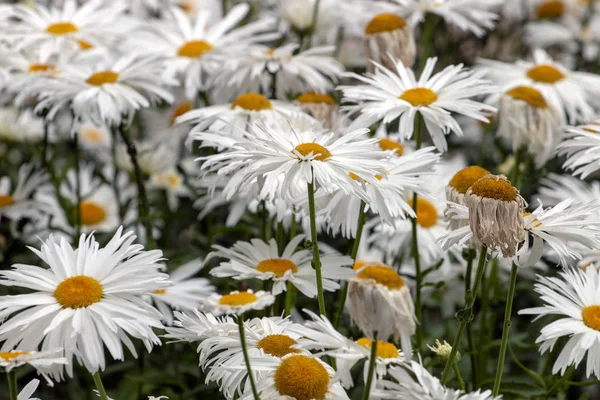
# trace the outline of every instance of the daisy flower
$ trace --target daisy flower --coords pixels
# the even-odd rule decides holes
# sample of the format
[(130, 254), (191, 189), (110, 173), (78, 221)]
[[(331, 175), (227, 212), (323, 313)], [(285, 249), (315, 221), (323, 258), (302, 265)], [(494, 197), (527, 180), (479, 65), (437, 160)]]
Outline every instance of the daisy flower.
[[(43, 351), (62, 346), (68, 363), (66, 367), (69, 376), (73, 376), (73, 356), (92, 373), (105, 369), (104, 345), (114, 359), (124, 360), (123, 343), (137, 358), (137, 352), (128, 336), (142, 340), (149, 352), (160, 340), (151, 329), (161, 328), (160, 313), (137, 296), (169, 286), (168, 276), (158, 272), (162, 251), (143, 251), (142, 246), (133, 244), (135, 237), (131, 231), (123, 235), (120, 227), (104, 249), (90, 236), (82, 235), (76, 250), (65, 240), (58, 241), (52, 236), (42, 244), (41, 250), (30, 248), (50, 269), (31, 265), (17, 264), (10, 270), (0, 272), (2, 285), (30, 288), (32, 293), (0, 297), (0, 317), (5, 319), (0, 331), (0, 340), (4, 342), (1, 350), (17, 348), (37, 348), (41, 343)], [(51, 371), (54, 379), (59, 380), (63, 377), (62, 371)]]
[[(232, 277), (237, 280), (256, 279), (273, 281), (272, 294), (276, 296), (286, 290), (286, 285), (288, 281), (305, 295), (312, 298), (317, 296), (316, 274), (311, 264), (313, 259), (311, 250), (304, 249), (296, 251), (298, 247), (305, 239), (304, 234), (293, 237), (280, 254), (276, 240), (272, 239), (267, 243), (259, 239), (253, 239), (249, 242), (236, 242), (230, 250), (217, 245), (214, 246), (215, 251), (208, 255), (207, 260), (214, 257), (226, 258), (231, 261), (221, 263), (218, 267), (211, 269), (210, 274), (217, 277)], [(344, 267), (354, 263), (350, 257), (331, 254), (321, 255), (323, 290), (328, 291), (335, 291), (341, 287), (336, 281), (350, 279), (353, 275), (353, 271), (349, 268)]]
[(380, 120), (387, 124), (399, 117), (399, 131), (407, 140), (412, 137), (415, 117), (417, 112), (421, 114), (435, 146), (442, 152), (447, 150), (446, 135), (454, 131), (458, 136), (462, 135), (462, 130), (451, 113), (461, 114), (488, 123), (487, 114), (497, 111), (494, 107), (472, 100), (476, 96), (491, 92), (492, 89), (487, 80), (482, 79), (484, 73), (471, 71), (460, 65), (446, 67), (440, 73), (432, 74), (438, 58), (429, 58), (418, 81), (411, 69), (396, 60), (394, 71), (377, 64), (374, 73), (363, 76), (352, 73), (344, 74), (365, 84), (339, 87), (343, 92), (345, 103), (355, 103), (342, 108), (352, 113), (360, 114), (350, 127), (369, 126)]
[(568, 268), (559, 273), (559, 277), (550, 277), (538, 276), (538, 280), (533, 289), (539, 293), (544, 304), (543, 306), (521, 310), (518, 314), (536, 315), (536, 319), (548, 315), (558, 316), (562, 317), (542, 328), (541, 333), (536, 342), (541, 343), (540, 352), (552, 351), (559, 338), (566, 337), (567, 341), (555, 362), (552, 370), (553, 374), (560, 372), (562, 376), (570, 365), (577, 367), (587, 355), (586, 370), (586, 377), (594, 376), (600, 379), (600, 358), (596, 356), (600, 350), (600, 272), (595, 268), (588, 268), (584, 270), (577, 268)]
[(10, 10), (11, 22), (5, 33), (19, 48), (38, 47), (41, 53), (59, 52), (67, 46), (78, 49), (84, 43), (90, 46), (110, 45), (119, 35), (119, 31), (124, 33), (132, 27), (121, 20), (125, 6), (122, 2), (108, 5), (103, 0), (93, 0), (79, 6), (75, 0), (65, 0), (61, 9), (57, 8), (47, 8), (39, 4), (32, 7), (25, 5), (15, 5)]
[(508, 63), (492, 60), (483, 59), (479, 60), (480, 66), (487, 71), (487, 75), (500, 87), (502, 93), (519, 86), (528, 86), (538, 90), (547, 102), (558, 108), (571, 123), (588, 121), (595, 115), (594, 106), (600, 93), (600, 77), (590, 73), (572, 71), (552, 59), (544, 50), (534, 48), (532, 61), (520, 60), (514, 63)]
[(164, 58), (154, 55), (139, 55), (134, 53), (124, 55), (111, 62), (65, 66), (63, 73), (57, 77), (39, 81), (31, 91), (39, 93), (40, 100), (35, 110), (49, 109), (48, 118), (52, 119), (64, 106), (70, 105), (76, 117), (85, 117), (93, 119), (96, 123), (105, 123), (111, 125), (119, 125), (124, 115), (132, 119), (135, 112), (141, 108), (148, 107), (160, 101), (173, 102), (174, 98), (167, 88), (177, 85), (177, 81), (164, 73)]
[(210, 281), (204, 278), (192, 278), (203, 268), (203, 261), (198, 259), (187, 262), (168, 274), (173, 285), (171, 286), (156, 290), (149, 295), (156, 308), (163, 314), (163, 319), (169, 326), (173, 324), (173, 310), (193, 311), (201, 304), (204, 299), (213, 293), (215, 289), (210, 283)]
[(262, 291), (253, 292), (250, 288), (246, 291), (234, 291), (224, 295), (214, 293), (206, 298), (202, 306), (203, 311), (211, 313), (215, 315), (233, 314), (240, 315), (249, 310), (262, 310), (274, 303), (275, 297), (270, 293)]
[(41, 189), (48, 179), (46, 173), (40, 170), (33, 164), (22, 164), (18, 171), (16, 185), (13, 187), (10, 176), (4, 176), (0, 177), (0, 216), (4, 216), (12, 220), (17, 220), (26, 217), (32, 219), (39, 217), (47, 208), (44, 203), (40, 202), (33, 198), (34, 192)]
[(335, 46), (319, 46), (298, 52), (300, 45), (292, 43), (276, 48), (271, 48), (264, 46), (254, 46), (245, 54), (230, 60), (224, 66), (225, 71), (215, 75), (213, 86), (219, 87), (236, 95), (248, 92), (255, 92), (270, 93), (272, 83), (276, 88), (276, 93), (272, 94), (277, 98), (284, 99), (287, 93), (300, 93), (310, 91), (322, 93), (332, 90), (339, 77), (345, 69), (331, 56), (335, 50)]
[(553, 173), (549, 173), (546, 177), (542, 178), (538, 190), (538, 195), (533, 197), (540, 199), (544, 204), (553, 206), (567, 199), (572, 198), (574, 202), (581, 203), (591, 202), (600, 198), (600, 182), (596, 181), (589, 182), (583, 181), (578, 178), (568, 175), (561, 175)]
[(163, 336), (169, 339), (173, 339), (173, 342), (181, 342), (179, 341), (192, 342), (201, 341), (214, 336), (228, 336), (231, 332), (238, 331), (237, 323), (229, 316), (216, 317), (210, 313), (204, 313), (194, 309), (193, 315), (177, 311), (173, 312), (175, 320), (172, 327), (165, 327), (167, 334)]
[(94, 122), (94, 121), (84, 118), (75, 121), (76, 127), (75, 125), (74, 130), (78, 135), (80, 145), (85, 149), (92, 152), (97, 151), (105, 151), (111, 149), (113, 138), (110, 129), (110, 127), (103, 123)]
[(150, 176), (150, 188), (164, 190), (167, 196), (167, 200), (170, 211), (175, 211), (179, 206), (179, 197), (191, 197), (192, 193), (185, 184), (185, 177), (174, 168), (169, 168), (169, 169), (155, 173)]
[(600, 169), (600, 139), (598, 135), (600, 131), (600, 122), (592, 122), (582, 126), (572, 127), (567, 127), (563, 141), (558, 145), (557, 150), (559, 156), (566, 156), (566, 160), (563, 165), (564, 169), (571, 171), (574, 176), (579, 176), (584, 179), (599, 169)]
[[(282, 358), (251, 358), (252, 370), (262, 373), (266, 376), (256, 383), (260, 398), (264, 400), (275, 400), (283, 398), (335, 400), (350, 400), (340, 383), (335, 380), (335, 370), (330, 366), (317, 358), (302, 354), (289, 354)], [(246, 390), (239, 399), (248, 400), (255, 398), (251, 390)]]
[(145, 141), (158, 144), (162, 144), (172, 149), (178, 149), (190, 130), (186, 124), (177, 124), (176, 119), (194, 108), (194, 106), (192, 102), (179, 95), (179, 90), (176, 90), (176, 100), (171, 104), (165, 107), (146, 109), (140, 110), (140, 118), (143, 128)]
[(576, 0), (527, 0), (524, 5), (528, 8), (531, 19), (542, 20), (551, 20), (556, 19), (561, 20), (561, 22), (570, 17), (583, 17), (588, 8), (588, 4), (586, 1)]
[(21, 390), (17, 396), (17, 400), (40, 400), (39, 398), (35, 398), (31, 397), (34, 393), (38, 386), (40, 381), (37, 379), (33, 379)]
[(38, 352), (39, 351), (31, 351), (13, 350), (6, 352), (0, 352), (0, 368), (4, 368), (5, 372), (8, 373), (14, 369), (25, 365), (29, 365), (36, 369), (46, 380), (49, 386), (53, 386), (53, 382), (47, 377), (47, 372), (54, 366), (67, 364), (67, 360), (63, 357), (60, 357), (58, 353), (62, 353), (62, 349), (58, 349)]
[(164, 44), (157, 44), (168, 58), (167, 67), (169, 71), (182, 76), (186, 97), (191, 100), (196, 98), (198, 92), (206, 89), (207, 76), (222, 68), (223, 63), (235, 55), (246, 51), (249, 45), (254, 43), (276, 39), (279, 35), (275, 33), (265, 33), (274, 27), (274, 20), (266, 18), (251, 22), (239, 28), (235, 28), (244, 18), (251, 8), (246, 3), (234, 6), (222, 19), (215, 21), (210, 10), (200, 10), (193, 21), (180, 9), (176, 7), (170, 9), (166, 26), (156, 24), (157, 34), (164, 39)]

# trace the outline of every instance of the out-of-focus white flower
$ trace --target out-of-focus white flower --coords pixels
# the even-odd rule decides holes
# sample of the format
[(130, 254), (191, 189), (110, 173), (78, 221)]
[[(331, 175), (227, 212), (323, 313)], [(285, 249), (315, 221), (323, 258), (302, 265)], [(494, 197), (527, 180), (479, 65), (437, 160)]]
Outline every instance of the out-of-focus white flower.
[(16, 185), (13, 187), (10, 176), (4, 176), (0, 177), (0, 216), (4, 216), (13, 220), (17, 220), (25, 217), (35, 219), (48, 208), (43, 202), (38, 201), (32, 197), (35, 191), (47, 182), (48, 177), (45, 172), (38, 170), (34, 164), (24, 164), (19, 168)]
[(600, 120), (594, 122), (590, 122), (585, 125), (566, 128), (566, 133), (562, 142), (557, 148), (559, 156), (566, 156), (566, 160), (563, 165), (563, 168), (570, 172), (575, 176), (579, 176), (584, 179), (591, 174), (600, 169), (600, 136), (597, 134), (600, 133)]
[(233, 314), (240, 315), (249, 310), (262, 310), (271, 305), (275, 301), (275, 297), (270, 293), (263, 291), (253, 292), (250, 288), (246, 291), (234, 291), (228, 294), (222, 295), (215, 292), (206, 299), (202, 306), (203, 311), (208, 312), (218, 316), (228, 314)]

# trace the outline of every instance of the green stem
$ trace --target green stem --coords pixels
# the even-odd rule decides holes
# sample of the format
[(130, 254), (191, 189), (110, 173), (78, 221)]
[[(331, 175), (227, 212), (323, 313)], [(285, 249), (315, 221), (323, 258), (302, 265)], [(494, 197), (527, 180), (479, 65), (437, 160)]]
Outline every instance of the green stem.
[(108, 397), (105, 389), (101, 379), (99, 371), (96, 371), (92, 376), (97, 389), (101, 400), (108, 400)]
[(371, 352), (369, 362), (369, 367), (368, 372), (367, 379), (363, 393), (362, 400), (368, 400), (370, 396), (371, 389), (375, 368), (377, 356), (377, 331), (375, 331), (371, 346)]
[(147, 249), (155, 249), (156, 247), (152, 232), (152, 225), (149, 216), (149, 208), (147, 196), (140, 167), (137, 158), (137, 149), (129, 134), (129, 132), (123, 124), (119, 128), (119, 133), (125, 144), (132, 164), (133, 165), (138, 194), (138, 209), (139, 217), (146, 231), (147, 243)]
[[(488, 343), (487, 338), (487, 317), (490, 301), (491, 289), (493, 288), (497, 273), (498, 264), (498, 260), (497, 258), (492, 261), (492, 268), (489, 277), (482, 286), (481, 291), (482, 289), (481, 299), (482, 297), (480, 316), (480, 325), (478, 347), (477, 351), (479, 362), (479, 377), (480, 381), (484, 381), (487, 371), (487, 360), (485, 356), (484, 346)], [(477, 387), (479, 381), (475, 381), (475, 387)]]
[(499, 395), (505, 358), (511, 322), (511, 317), (518, 269), (518, 266), (513, 262), (511, 270), (510, 280), (505, 312), (500, 351), (494, 384), (493, 391), (494, 397)]
[[(476, 354), (474, 350), (473, 327), (471, 321), (467, 325), (467, 333), (468, 349), (471, 361), (472, 377), (473, 382), (477, 382), (477, 363)], [(471, 279), (473, 262), (476, 256), (476, 251), (473, 249), (467, 249), (468, 255), (467, 266), (465, 280), (465, 294), (471, 287)]]
[(75, 181), (76, 200), (75, 225), (75, 232), (74, 243), (78, 243), (81, 232), (81, 201), (82, 203), (81, 194), (81, 183), (79, 158), (79, 140), (78, 133), (75, 133), (73, 139), (74, 156), (75, 160), (74, 163), (75, 173), (76, 183)]
[[(411, 219), (412, 227), (412, 254), (415, 264), (416, 277), (415, 278), (416, 287), (415, 304), (415, 312), (417, 320), (416, 335), (416, 350), (420, 354), (423, 340), (423, 329), (422, 306), (421, 300), (423, 277), (421, 267), (418, 243), (418, 222), (416, 217)], [(413, 135), (415, 140), (415, 147), (417, 151), (421, 148), (422, 136), (423, 118), (420, 113), (417, 113), (415, 120), (415, 127)], [(413, 195), (412, 203), (412, 207), (417, 215), (418, 197), (416, 191)]]
[(307, 41), (306, 49), (310, 48), (312, 44), (312, 39), (314, 34), (316, 30), (317, 21), (318, 17), (320, 2), (320, 0), (315, 0), (315, 3), (314, 3), (312, 16), (311, 23), (308, 34)]
[(511, 176), (511, 182), (516, 188), (520, 187), (519, 182), (518, 183), (520, 176), (520, 166), (523, 156), (525, 152), (525, 147), (520, 147), (515, 154), (513, 167), (510, 174)]
[(48, 148), (49, 130), (49, 124), (44, 115), (43, 124), (43, 142), (41, 159), (42, 168), (45, 168), (47, 164), (47, 152)]
[[(366, 212), (365, 214), (366, 203), (363, 201), (361, 201), (360, 210), (358, 220), (357, 230), (356, 235), (351, 252), (351, 257), (355, 262), (356, 259), (364, 226), (366, 219)], [(342, 290), (339, 292), (338, 301), (338, 308), (335, 315), (334, 320), (334, 326), (336, 330), (337, 330), (341, 322), (343, 314), (348, 291), (348, 282), (344, 282)]]
[(316, 274), (317, 292), (320, 315), (326, 315), (326, 311), (323, 290), (322, 276), (320, 256), (316, 226), (316, 216), (314, 196), (314, 172), (311, 168), (311, 177), (312, 181), (308, 184), (308, 192), (309, 212), (310, 222), (311, 240), (313, 256), (313, 264)]
[(263, 199), (260, 203), (260, 208), (259, 210), (261, 222), (261, 227), (262, 237), (263, 241), (268, 242), (270, 238), (269, 232), (268, 216), (268, 212), (266, 207), (266, 203)]
[(284, 248), (285, 234), (283, 224), (282, 222), (278, 222), (277, 225), (276, 236), (276, 240), (278, 247), (278, 254), (281, 256), (283, 252)]
[(465, 391), (465, 383), (460, 372), (460, 370), (456, 362), (453, 365), (453, 369), (455, 373), (457, 379), (459, 383), (459, 386), (462, 391)]
[(295, 288), (292, 283), (289, 280), (287, 283), (287, 289), (285, 299), (285, 316), (291, 315), (290, 314), (290, 313), (295, 304)]
[(248, 374), (248, 379), (249, 379), (254, 397), (255, 400), (260, 400), (260, 399), (252, 372), (249, 358), (246, 344), (244, 323), (243, 322), (243, 318), (240, 314), (237, 319), (240, 337), (241, 347), (242, 345), (243, 354)]
[(16, 375), (14, 371), (10, 371), (12, 372), (7, 372), (7, 379), (9, 390), (9, 399), (12, 400), (17, 400), (18, 393), (18, 389), (17, 384)]
[(423, 30), (422, 42), (423, 44), (423, 52), (421, 57), (419, 61), (419, 67), (418, 71), (422, 72), (425, 66), (427, 60), (431, 52), (434, 37), (435, 17), (434, 15), (428, 14), (425, 19)]
[(479, 261), (476, 273), (475, 281), (473, 282), (472, 289), (466, 292), (465, 296), (466, 300), (465, 308), (457, 313), (460, 322), (452, 347), (451, 353), (447, 361), (440, 381), (443, 385), (446, 383), (451, 369), (455, 361), (456, 355), (458, 351), (463, 333), (468, 323), (473, 318), (472, 310), (477, 294), (485, 269), (487, 252), (487, 248), (482, 244), (481, 248)]

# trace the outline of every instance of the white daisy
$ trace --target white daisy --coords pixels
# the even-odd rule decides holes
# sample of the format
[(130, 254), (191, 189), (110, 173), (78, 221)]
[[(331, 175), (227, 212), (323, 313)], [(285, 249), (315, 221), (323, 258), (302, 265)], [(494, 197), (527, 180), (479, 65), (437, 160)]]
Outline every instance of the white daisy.
[(538, 195), (533, 198), (539, 198), (545, 205), (553, 206), (561, 202), (570, 198), (579, 203), (587, 203), (600, 198), (600, 182), (596, 181), (587, 182), (575, 177), (568, 175), (561, 175), (553, 173), (549, 173), (546, 177), (542, 178), (538, 190)]
[(45, 172), (39, 169), (33, 164), (22, 164), (18, 171), (16, 184), (13, 187), (10, 176), (4, 176), (0, 177), (0, 216), (4, 216), (13, 220), (17, 220), (26, 217), (32, 219), (39, 217), (39, 215), (49, 208), (43, 203), (33, 198), (34, 193), (40, 189), (42, 189), (48, 178)]
[(571, 172), (575, 176), (579, 176), (583, 179), (600, 169), (600, 138), (598, 134), (600, 131), (600, 122), (592, 122), (582, 126), (572, 127), (567, 127), (564, 138), (557, 148), (559, 156), (566, 156), (566, 160), (562, 167)]
[(165, 327), (167, 333), (164, 337), (170, 339), (174, 342), (178, 342), (182, 341), (191, 342), (201, 341), (214, 336), (228, 336), (231, 332), (238, 331), (238, 326), (232, 317), (226, 315), (221, 317), (216, 317), (210, 313), (204, 313), (194, 309), (193, 315), (177, 311), (174, 312), (175, 321), (172, 327)]
[(262, 310), (271, 305), (275, 301), (275, 297), (270, 293), (262, 291), (253, 292), (250, 288), (246, 291), (234, 291), (224, 295), (214, 293), (206, 298), (201, 308), (204, 312), (209, 312), (217, 316), (225, 314), (235, 314), (240, 315), (249, 310)]
[(35, 398), (31, 397), (34, 393), (38, 386), (40, 381), (37, 379), (33, 379), (21, 390), (17, 396), (17, 400), (40, 400), (39, 398)]
[(24, 110), (20, 111), (13, 107), (0, 108), (0, 139), (4, 141), (9, 141), (30, 143), (34, 143), (42, 141), (44, 136), (44, 123), (43, 119), (37, 116), (30, 110)]
[(542, 328), (541, 333), (536, 342), (541, 343), (540, 350), (542, 354), (549, 350), (552, 351), (558, 339), (564, 336), (568, 339), (554, 364), (552, 372), (564, 374), (570, 365), (578, 366), (587, 354), (586, 376), (600, 377), (600, 319), (600, 272), (595, 268), (588, 268), (584, 270), (577, 268), (569, 268), (558, 274), (560, 277), (549, 277), (538, 276), (538, 282), (535, 286), (535, 291), (539, 293), (544, 303), (543, 307), (538, 307), (521, 310), (519, 314), (537, 315), (536, 319), (542, 316), (555, 315), (563, 317)]
[(149, 295), (155, 304), (157, 309), (162, 313), (163, 319), (168, 326), (173, 325), (173, 310), (193, 311), (201, 304), (203, 300), (214, 292), (215, 288), (211, 285), (210, 281), (204, 278), (193, 278), (203, 268), (203, 261), (198, 259), (187, 262), (168, 274), (173, 285), (166, 288), (157, 289)]
[(179, 197), (191, 197), (192, 193), (186, 185), (185, 182), (185, 177), (174, 168), (169, 168), (169, 169), (155, 173), (150, 176), (150, 188), (164, 190), (166, 194), (169, 207), (173, 212), (179, 207)]
[[(179, 160), (179, 154), (171, 147), (165, 143), (157, 143), (151, 140), (134, 141), (137, 151), (137, 159), (141, 172), (146, 175), (151, 175), (163, 172), (174, 168)], [(134, 174), (134, 168), (127, 147), (122, 142), (117, 146), (116, 157), (116, 163), (119, 168)]]
[(6, 352), (0, 352), (0, 367), (4, 369), (7, 374), (14, 369), (25, 365), (29, 365), (36, 369), (37, 372), (45, 378), (49, 386), (53, 386), (53, 382), (48, 378), (47, 374), (53, 366), (67, 364), (66, 358), (62, 357), (57, 353), (62, 353), (62, 349), (57, 349), (39, 352), (37, 351), (31, 351), (13, 350)]
[[(136, 296), (169, 286), (168, 276), (158, 272), (162, 252), (158, 250), (144, 251), (142, 246), (133, 244), (135, 237), (130, 231), (122, 236), (122, 229), (118, 229), (115, 235), (103, 249), (91, 236), (81, 235), (78, 249), (74, 249), (65, 240), (57, 241), (51, 236), (42, 246), (41, 251), (31, 248), (50, 268), (19, 264), (11, 270), (1, 272), (3, 285), (26, 287), (36, 292), (26, 294), (0, 297), (0, 318), (6, 318), (0, 330), (0, 340), (4, 341), (2, 349), (23, 348), (36, 348), (41, 344), (43, 351), (62, 346), (66, 358), (69, 362), (66, 367), (70, 377), (73, 373), (73, 356), (92, 373), (105, 369), (104, 345), (114, 359), (124, 360), (123, 343), (137, 358), (137, 353), (129, 336), (142, 340), (149, 352), (160, 341), (152, 329), (161, 328), (160, 313)], [(53, 379), (62, 380), (63, 371), (52, 371)]]
[(113, 139), (110, 129), (110, 127), (103, 123), (100, 123), (85, 119), (75, 121), (74, 131), (77, 132), (79, 139), (79, 144), (85, 149), (89, 151), (98, 151), (100, 152), (105, 151), (111, 148)]
[(433, 74), (437, 58), (429, 58), (418, 81), (411, 69), (396, 60), (396, 72), (377, 64), (374, 75), (368, 73), (364, 76), (351, 73), (345, 75), (354, 78), (365, 84), (352, 86), (341, 86), (344, 96), (344, 102), (354, 104), (343, 107), (347, 112), (361, 114), (350, 127), (360, 127), (369, 126), (380, 120), (387, 124), (399, 117), (399, 131), (407, 140), (413, 136), (414, 121), (417, 113), (421, 114), (424, 119), (426, 127), (436, 147), (441, 151), (446, 151), (447, 144), (444, 136), (452, 132), (462, 136), (462, 129), (450, 113), (458, 113), (488, 123), (487, 115), (491, 112), (496, 112), (495, 108), (473, 100), (471, 98), (493, 91), (487, 80), (482, 79), (483, 71), (474, 72), (463, 67), (463, 65), (449, 66), (440, 72)]
[(572, 71), (552, 59), (544, 50), (534, 49), (532, 61), (519, 60), (515, 63), (508, 63), (492, 60), (480, 59), (479, 63), (487, 72), (488, 76), (500, 87), (502, 93), (518, 86), (529, 86), (539, 90), (547, 102), (561, 110), (566, 118), (572, 123), (588, 121), (595, 115), (594, 106), (600, 93), (600, 77), (591, 73)]
[[(312, 266), (312, 250), (303, 249), (296, 251), (298, 247), (305, 239), (305, 235), (298, 235), (290, 240), (280, 254), (276, 240), (272, 239), (267, 243), (259, 239), (253, 239), (249, 242), (236, 242), (230, 250), (215, 244), (214, 249), (218, 250), (210, 253), (206, 259), (215, 257), (228, 258), (230, 262), (223, 262), (217, 267), (210, 270), (211, 275), (218, 277), (232, 277), (237, 280), (256, 279), (273, 281), (272, 294), (276, 296), (286, 290), (286, 285), (288, 281), (307, 297), (315, 298), (317, 294), (317, 284), (315, 271)], [(321, 255), (322, 271), (322, 282), (324, 291), (335, 291), (341, 287), (336, 281), (349, 279), (354, 275), (352, 269), (344, 267), (354, 263), (350, 257), (331, 254)]]

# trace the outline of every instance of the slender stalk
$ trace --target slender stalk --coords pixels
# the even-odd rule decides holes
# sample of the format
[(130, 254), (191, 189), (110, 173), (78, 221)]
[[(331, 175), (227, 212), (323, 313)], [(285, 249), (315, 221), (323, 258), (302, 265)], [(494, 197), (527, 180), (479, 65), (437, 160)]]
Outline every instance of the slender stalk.
[(283, 252), (285, 243), (284, 244), (285, 238), (285, 234), (283, 224), (282, 222), (278, 222), (277, 225), (276, 236), (276, 240), (278, 247), (278, 254), (281, 256)]
[[(482, 297), (480, 316), (480, 326), (478, 346), (477, 352), (479, 360), (479, 374), (478, 378), (483, 382), (487, 372), (487, 362), (486, 355), (487, 351), (484, 351), (484, 346), (488, 343), (487, 322), (487, 318), (491, 294), (491, 290), (494, 286), (494, 282), (497, 276), (498, 260), (497, 258), (492, 261), (492, 268), (488, 278), (482, 286), (482, 292), (481, 299)], [(475, 388), (479, 382), (480, 381), (475, 381)]]
[(320, 256), (316, 226), (316, 216), (314, 196), (314, 172), (311, 168), (312, 181), (308, 185), (308, 196), (309, 208), (310, 224), (311, 238), (313, 257), (313, 266), (316, 272), (317, 292), (320, 315), (326, 315), (326, 311), (323, 290), (322, 276)]
[(79, 158), (79, 140), (78, 133), (75, 133), (73, 137), (73, 143), (75, 163), (75, 176), (76, 180), (75, 185), (76, 197), (77, 205), (76, 203), (75, 222), (75, 232), (74, 243), (78, 243), (81, 232), (81, 201), (82, 203), (81, 194), (81, 183)]
[(296, 236), (297, 230), (297, 224), (296, 217), (295, 213), (293, 213), (291, 219), (290, 234), (290, 238), (294, 238)]
[(371, 352), (369, 362), (369, 366), (367, 379), (363, 393), (362, 400), (368, 400), (370, 396), (376, 362), (377, 354), (377, 341), (378, 343), (377, 335), (377, 331), (375, 331), (374, 336), (371, 347)]
[(114, 129), (112, 129), (112, 138), (111, 155), (113, 166), (113, 180), (112, 185), (114, 194), (117, 201), (119, 214), (119, 221), (122, 226), (123, 223), (124, 213), (122, 201), (120, 193), (120, 189), (118, 187), (118, 180), (119, 170), (117, 160), (117, 153), (118, 137)]
[[(473, 327), (471, 321), (467, 325), (467, 335), (468, 347), (471, 363), (472, 374), (472, 378), (473, 382), (477, 382), (477, 363), (476, 354), (474, 350)], [(473, 249), (468, 249), (467, 262), (467, 266), (465, 280), (465, 294), (471, 287), (471, 279), (473, 262), (476, 256), (476, 251)]]
[(290, 314), (290, 313), (295, 303), (295, 288), (289, 280), (287, 283), (287, 287), (285, 299), (285, 316), (291, 315)]
[(129, 132), (123, 124), (119, 128), (119, 133), (125, 144), (132, 164), (133, 165), (138, 194), (138, 209), (139, 217), (146, 231), (147, 241), (147, 246), (150, 250), (156, 248), (156, 244), (153, 237), (152, 230), (152, 225), (149, 216), (149, 208), (147, 196), (142, 174), (137, 157), (137, 149), (129, 134)]
[[(422, 295), (423, 274), (422, 276), (421, 266), (418, 243), (418, 226), (417, 217), (411, 219), (412, 227), (412, 248), (411, 252), (415, 263), (416, 278), (415, 276), (416, 285), (415, 306), (415, 313), (418, 321), (416, 329), (416, 349), (420, 354), (423, 341), (423, 329), (422, 306), (421, 293)], [(423, 118), (420, 113), (417, 113), (415, 120), (415, 126), (413, 135), (415, 140), (415, 146), (416, 150), (420, 150), (422, 139)], [(412, 207), (417, 215), (418, 199), (418, 194), (414, 192), (412, 202)]]
[(17, 400), (18, 393), (18, 389), (17, 384), (16, 375), (14, 371), (10, 371), (12, 372), (7, 372), (7, 379), (9, 390), (9, 399), (12, 400)]
[(486, 263), (487, 249), (484, 245), (482, 245), (475, 280), (472, 285), (472, 289), (466, 292), (465, 298), (466, 302), (465, 308), (457, 313), (460, 323), (454, 340), (452, 346), (452, 351), (447, 361), (440, 381), (443, 385), (446, 383), (451, 369), (454, 363), (460, 344), (462, 336), (467, 325), (473, 317), (472, 309), (475, 302), (485, 268)]
[(493, 390), (493, 395), (496, 396), (499, 394), (505, 359), (511, 322), (512, 309), (516, 285), (516, 281), (518, 269), (518, 266), (513, 262), (511, 270), (509, 289), (508, 293), (504, 318), (502, 338), (499, 357), (497, 367)]
[(314, 2), (312, 17), (311, 21), (311, 25), (309, 29), (306, 46), (306, 50), (310, 48), (312, 44), (312, 39), (315, 32), (317, 23), (320, 4), (320, 0), (315, 0), (315, 4)]
[(520, 187), (519, 183), (520, 173), (520, 166), (523, 156), (525, 152), (525, 147), (520, 147), (515, 154), (513, 167), (510, 174), (512, 176), (510, 177), (512, 185), (518, 188)]
[(43, 168), (45, 168), (47, 164), (47, 152), (48, 148), (49, 130), (49, 124), (44, 115), (43, 122), (43, 143), (42, 147), (41, 164)]
[[(366, 219), (366, 215), (365, 211), (366, 203), (363, 201), (361, 201), (356, 235), (351, 252), (351, 258), (356, 262), (357, 255), (364, 226)], [(338, 308), (335, 315), (334, 320), (334, 326), (337, 330), (342, 320), (343, 314), (348, 291), (348, 282), (344, 282), (342, 290), (339, 292), (338, 301)]]
[(459, 386), (461, 390), (465, 391), (465, 383), (460, 372), (460, 370), (456, 362), (453, 365), (453, 369), (455, 373), (457, 379), (459, 383)]
[(108, 400), (108, 397), (101, 379), (99, 371), (96, 371), (92, 376), (97, 389), (101, 400)]
[(435, 16), (430, 14), (426, 16), (423, 28), (422, 43), (423, 52), (421, 57), (419, 61), (419, 67), (418, 71), (422, 72), (425, 66), (427, 60), (431, 52), (432, 48), (434, 31), (435, 23)]
[(238, 316), (237, 320), (239, 329), (240, 339), (241, 344), (244, 358), (248, 374), (248, 378), (250, 382), (253, 394), (255, 400), (260, 400), (260, 398), (256, 386), (253, 374), (252, 372), (249, 358), (246, 344), (245, 333), (244, 325), (242, 316)]

